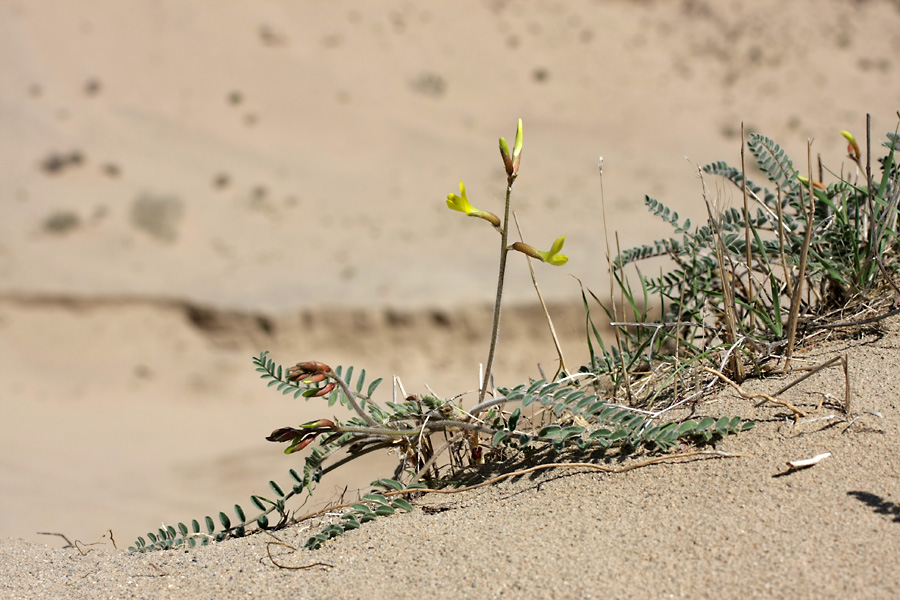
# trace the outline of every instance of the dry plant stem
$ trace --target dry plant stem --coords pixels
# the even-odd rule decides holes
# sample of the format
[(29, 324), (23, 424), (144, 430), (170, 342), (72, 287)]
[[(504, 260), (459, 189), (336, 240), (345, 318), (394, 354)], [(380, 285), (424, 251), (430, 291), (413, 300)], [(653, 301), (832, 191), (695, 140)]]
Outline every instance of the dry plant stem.
[(794, 381), (786, 385), (771, 395), (773, 396), (778, 396), (798, 384), (826, 368), (833, 365), (842, 360), (842, 357), (836, 357), (819, 365)]
[[(803, 245), (801, 249), (799, 269), (792, 296), (788, 325), (788, 345), (786, 349), (784, 371), (789, 371), (796, 339), (796, 332), (799, 315), (801, 293), (806, 270), (808, 253), (813, 229), (812, 225), (815, 211), (815, 207), (812, 182), (811, 147), (811, 141), (808, 141), (808, 189), (809, 207), (805, 212), (806, 222), (806, 229)], [(801, 206), (802, 204), (802, 190), (801, 193)]]
[(656, 323), (646, 322), (611, 322), (610, 326), (617, 327), (621, 326), (634, 327), (655, 328), (672, 327), (689, 327), (700, 328), (716, 332), (722, 331), (721, 329), (713, 326), (701, 323), (677, 321), (672, 321), (670, 322), (660, 322)]
[[(680, 368), (680, 351), (679, 347), (681, 342), (681, 336), (676, 334), (675, 338), (674, 361), (675, 372), (678, 374), (673, 383), (673, 397), (678, 397), (678, 386), (681, 381)], [(685, 305), (686, 286), (683, 286), (681, 290), (679, 304), (679, 311), (677, 317), (678, 322), (682, 321)]]
[(296, 552), (297, 548), (288, 544), (281, 542), (267, 542), (267, 553), (270, 560), (276, 567), (289, 570), (300, 570), (307, 569), (319, 566), (330, 568), (334, 568), (334, 565), (328, 563), (320, 562), (311, 563), (306, 565), (294, 566), (279, 564), (274, 558), (271, 553), (271, 546), (284, 546)]
[[(544, 312), (554, 344), (560, 360), (560, 367), (553, 379), (558, 375), (560, 371), (568, 374), (569, 370), (566, 364), (564, 357), (553, 323), (539, 287), (533, 267), (531, 257), (526, 255), (526, 258), (534, 288), (535, 288), (540, 304)], [(520, 239), (524, 244), (524, 237), (515, 211), (513, 211), (513, 216)]]
[[(115, 549), (118, 550), (114, 537), (111, 529), (106, 533), (102, 535), (100, 540), (90, 543), (85, 543), (77, 539), (73, 543), (67, 536), (62, 533), (48, 532), (37, 532), (38, 535), (58, 536), (65, 540), (68, 544), (62, 549), (75, 548), (82, 556), (86, 556), (91, 551), (90, 546), (99, 545), (103, 544), (102, 539), (107, 537), (108, 535)], [(82, 549), (82, 547), (89, 548), (86, 550)]]
[(62, 549), (75, 548), (77, 549), (77, 547), (66, 535), (62, 533), (52, 532), (35, 532), (39, 535), (57, 536), (63, 538), (67, 543), (67, 545), (62, 547)]
[[(748, 285), (747, 290), (749, 305), (753, 304), (752, 258), (751, 245), (750, 220), (746, 179), (745, 160), (744, 127), (743, 121), (741, 124), (741, 157), (742, 189), (745, 218), (745, 247), (746, 262), (748, 270)], [(749, 329), (751, 333), (754, 329), (755, 320), (754, 313), (751, 309), (749, 312)]]
[(805, 417), (808, 413), (798, 408), (789, 402), (777, 399), (770, 395), (762, 393), (750, 394), (746, 392), (736, 383), (719, 371), (704, 366), (704, 371), (716, 376), (726, 383), (732, 386), (741, 397), (748, 400), (761, 399), (765, 402), (770, 402), (774, 404), (784, 406), (793, 412), (796, 416)]
[[(867, 199), (870, 213), (871, 231), (870, 248), (875, 244), (873, 254), (880, 271), (885, 279), (893, 289), (895, 293), (895, 305), (900, 301), (900, 290), (887, 270), (882, 260), (879, 241), (883, 233), (883, 228), (880, 223), (877, 223), (874, 210), (873, 191), (872, 189), (874, 185), (871, 174), (871, 114), (867, 113), (866, 126), (866, 141), (867, 155), (866, 164), (867, 186)], [(894, 214), (894, 205), (886, 212), (889, 214)], [(885, 221), (884, 225), (888, 225)]]
[[(609, 232), (605, 208), (605, 198), (603, 182), (603, 177), (602, 156), (599, 164), (601, 209), (606, 248), (606, 258), (608, 266), (608, 272), (610, 288), (609, 296), (615, 322), (619, 320), (617, 306), (614, 297), (614, 268), (612, 263), (610, 246), (609, 241)], [(618, 328), (614, 328), (614, 332), (617, 348), (621, 349), (621, 342)], [(623, 376), (628, 387), (628, 378), (625, 372), (624, 358), (622, 358)], [(625, 390), (630, 399), (630, 388)], [(616, 396), (616, 389), (613, 389), (613, 396)]]
[[(867, 112), (866, 119), (866, 166), (867, 188), (867, 201), (869, 206), (870, 216), (870, 248), (876, 242), (875, 237), (875, 226), (876, 228), (872, 187), (873, 187), (873, 182), (871, 174), (871, 114)], [(877, 247), (875, 253), (877, 257)]]
[(494, 309), (490, 348), (479, 396), (479, 403), (483, 401), (491, 378), (492, 367), (498, 338), (500, 322), (502, 297), (507, 258), (509, 250), (508, 245), (509, 220), (511, 192), (515, 178), (515, 174), (509, 176), (505, 199), (505, 204), (503, 226), (501, 232), (501, 243), (497, 289)]
[[(626, 397), (630, 402), (633, 397), (631, 386), (631, 379), (628, 375), (625, 359), (618, 328), (614, 330), (619, 352), (620, 362), (623, 374), (623, 378), (626, 392)], [(617, 252), (617, 256), (621, 256), (621, 251), (618, 232), (615, 233)], [(618, 320), (616, 305), (612, 297), (612, 279), (611, 282), (611, 301), (613, 304), (613, 310), (614, 318)], [(625, 298), (624, 287), (620, 285), (621, 299), (621, 305), (624, 310), (625, 302)]]
[[(593, 463), (573, 462), (551, 463), (539, 465), (525, 469), (507, 473), (483, 482), (462, 488), (448, 489), (414, 488), (382, 492), (381, 496), (388, 497), (420, 493), (449, 494), (462, 493), (497, 483), (506, 479), (524, 475), (534, 472), (554, 468), (570, 468), (585, 469), (615, 474), (621, 474), (632, 470), (679, 459), (706, 456), (712, 458), (726, 458), (747, 457), (751, 455), (740, 453), (730, 453), (713, 450), (698, 450), (657, 457), (622, 467), (611, 467)], [(303, 516), (297, 519), (297, 523), (314, 518), (333, 511), (351, 507), (356, 502), (330, 506), (315, 512)]]
[(793, 289), (789, 270), (786, 258), (784, 245), (783, 214), (780, 185), (776, 185), (777, 195), (777, 206), (778, 228), (779, 232), (778, 237), (781, 263), (784, 271), (786, 289)]
[(428, 432), (447, 431), (473, 431), (491, 436), (496, 432), (489, 428), (473, 423), (454, 420), (430, 421), (422, 427), (411, 429), (402, 429), (378, 427), (337, 426), (328, 429), (329, 432), (340, 433), (351, 433), (368, 434), (376, 436), (413, 437), (421, 435), (423, 430)]
[(471, 409), (469, 415), (474, 415), (494, 406), (496, 406), (504, 403), (508, 400), (506, 396), (502, 396), (489, 400), (485, 401), (477, 405)]
[[(710, 224), (714, 233), (717, 260), (722, 278), (722, 285), (724, 297), (724, 306), (728, 343), (733, 344), (738, 341), (734, 292), (733, 287), (735, 278), (734, 269), (730, 269), (732, 277), (727, 277), (726, 264), (724, 249), (724, 244), (716, 215), (718, 211), (713, 209), (706, 187), (702, 169), (697, 168), (701, 183), (702, 195), (707, 208)], [(739, 382), (745, 378), (743, 364), (737, 352), (732, 357), (732, 369)]]
[(845, 406), (844, 408), (845, 414), (849, 415), (851, 403), (851, 389), (849, 377), (849, 361), (847, 355), (845, 354), (841, 356), (845, 379)]
[(437, 451), (432, 453), (431, 457), (426, 462), (418, 471), (412, 479), (411, 483), (415, 483), (421, 480), (421, 479), (435, 463), (438, 459), (446, 450), (463, 437), (464, 432), (460, 432), (446, 441)]
[(807, 330), (825, 330), (856, 326), (864, 325), (880, 321), (893, 316), (900, 314), (900, 306), (881, 315), (876, 316), (854, 321), (844, 321), (836, 323), (817, 325), (811, 325), (806, 327)]

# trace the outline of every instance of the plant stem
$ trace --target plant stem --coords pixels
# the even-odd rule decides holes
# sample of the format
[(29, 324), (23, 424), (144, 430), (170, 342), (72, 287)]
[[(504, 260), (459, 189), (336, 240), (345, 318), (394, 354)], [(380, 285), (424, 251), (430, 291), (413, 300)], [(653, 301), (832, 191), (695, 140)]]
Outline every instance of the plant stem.
[(419, 435), (424, 431), (428, 432), (465, 430), (470, 431), (475, 431), (486, 434), (494, 434), (495, 430), (484, 426), (467, 422), (454, 420), (443, 420), (426, 423), (424, 427), (400, 429), (395, 428), (377, 427), (345, 426), (341, 425), (328, 429), (328, 432), (368, 434), (375, 436), (410, 437)]
[(348, 399), (356, 413), (371, 426), (378, 427), (380, 424), (376, 421), (365, 411), (362, 408), (358, 402), (354, 393), (343, 379), (334, 372), (329, 372), (328, 374), (329, 378), (336, 382), (344, 394)]
[(808, 141), (808, 172), (809, 178), (808, 189), (809, 207), (804, 204), (801, 185), (799, 188), (800, 202), (806, 222), (806, 229), (799, 259), (799, 269), (792, 296), (788, 324), (788, 344), (785, 355), (784, 372), (789, 372), (793, 352), (795, 344), (797, 324), (799, 317), (800, 304), (802, 289), (805, 278), (809, 248), (811, 243), (812, 232), (814, 227), (813, 220), (815, 212), (814, 194), (812, 184), (811, 149), (811, 141)]
[(484, 373), (484, 377), (479, 395), (479, 404), (483, 402), (490, 380), (499, 331), (502, 297), (508, 251), (508, 242), (510, 202), (512, 188), (515, 178), (515, 173), (509, 177), (506, 193), (503, 225), (501, 233), (501, 243), (498, 280), (494, 310), (490, 349)]

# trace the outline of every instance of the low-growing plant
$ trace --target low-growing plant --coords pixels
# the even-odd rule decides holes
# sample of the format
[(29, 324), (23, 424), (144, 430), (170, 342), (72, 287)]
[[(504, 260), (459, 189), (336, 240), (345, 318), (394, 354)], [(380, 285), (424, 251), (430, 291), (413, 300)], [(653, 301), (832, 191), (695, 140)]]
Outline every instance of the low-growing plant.
[[(407, 497), (424, 490), (450, 487), (465, 472), (476, 473), (481, 465), (523, 457), (537, 463), (570, 451), (600, 462), (609, 450), (657, 454), (648, 464), (665, 458), (697, 455), (697, 451), (669, 454), (677, 445), (700, 446), (753, 428), (754, 422), (738, 417), (668, 419), (668, 412), (729, 382), (745, 398), (760, 398), (806, 414), (789, 403), (764, 394), (748, 395), (736, 384), (747, 376), (788, 370), (797, 331), (806, 339), (817, 331), (846, 324), (834, 320), (853, 300), (872, 297), (890, 280), (894, 269), (899, 188), (894, 157), (898, 135), (889, 135), (880, 179), (843, 176), (830, 185), (800, 175), (782, 149), (768, 137), (752, 134), (747, 145), (775, 192), (748, 181), (743, 171), (715, 162), (699, 170), (701, 176), (721, 176), (744, 191), (744, 208), (722, 210), (702, 187), (709, 215), (706, 224), (695, 226), (655, 199), (644, 199), (649, 210), (673, 226), (678, 236), (610, 255), (610, 298), (604, 301), (586, 287), (582, 292), (591, 363), (569, 374), (560, 353), (560, 370), (552, 377), (494, 389), (491, 374), (499, 336), (506, 261), (510, 250), (552, 265), (564, 265), (569, 258), (560, 253), (566, 236), (558, 237), (548, 252), (509, 239), (512, 189), (519, 174), (523, 141), (520, 119), (512, 152), (503, 137), (499, 144), (507, 181), (503, 219), (471, 205), (464, 185), (446, 199), (449, 208), (489, 222), (500, 235), (498, 279), (488, 356), (474, 406), (466, 408), (460, 397), (442, 398), (432, 394), (392, 395), (390, 401), (375, 398), (382, 379), (368, 380), (366, 370), (307, 361), (285, 368), (263, 352), (252, 359), (261, 378), (281, 394), (323, 402), (323, 409), (341, 405), (351, 412), (350, 418), (329, 417), (275, 429), (266, 439), (287, 445), (286, 454), (307, 451), (302, 472), (292, 469), (290, 489), (270, 481), (270, 493), (249, 497), (256, 511), (250, 517), (239, 504), (234, 506), (235, 521), (223, 511), (217, 517), (166, 526), (137, 540), (131, 551), (142, 551), (200, 545), (258, 530), (276, 529), (323, 512), (298, 518), (286, 505), (294, 496), (311, 494), (327, 473), (374, 451), (391, 450), (400, 459), (392, 475), (372, 482), (373, 490), (348, 504), (330, 508), (342, 514), (307, 540), (310, 549), (378, 517), (413, 509)], [(624, 270), (648, 257), (669, 256), (675, 268), (651, 278), (638, 271), (635, 285)], [(590, 308), (597, 303), (618, 329), (615, 343), (609, 345), (600, 334)], [(862, 170), (862, 155), (854, 138), (846, 132), (851, 160)], [(614, 290), (620, 293), (620, 306), (633, 314), (633, 321), (618, 321)], [(658, 298), (661, 321), (651, 320), (649, 307)]]
[[(647, 408), (677, 398), (680, 390), (693, 389), (718, 378), (709, 371), (727, 369), (737, 382), (750, 375), (790, 371), (793, 347), (840, 326), (864, 324), (863, 317), (874, 312), (888, 285), (900, 299), (893, 277), (896, 272), (897, 220), (900, 186), (895, 158), (899, 135), (888, 132), (879, 178), (872, 175), (868, 153), (865, 159), (852, 133), (841, 131), (848, 144), (848, 155), (855, 169), (834, 176), (837, 180), (826, 185), (811, 174), (801, 175), (787, 154), (772, 138), (752, 133), (746, 145), (772, 187), (763, 187), (746, 178), (745, 171), (719, 161), (698, 169), (709, 217), (704, 224), (695, 225), (661, 202), (646, 195), (644, 203), (650, 212), (672, 226), (676, 236), (622, 251), (611, 264), (611, 274), (634, 318), (629, 321), (614, 319), (612, 304), (589, 291), (584, 295), (590, 340), (600, 348), (587, 371), (612, 381), (631, 380), (638, 366), (645, 370), (640, 394), (631, 403)], [(720, 176), (743, 192), (743, 207), (724, 209), (708, 194), (705, 177)], [(592, 321), (589, 302), (598, 303), (623, 334), (617, 346), (607, 349)], [(637, 269), (638, 262), (657, 257), (668, 257), (674, 266), (657, 276), (646, 276)], [(650, 320), (646, 307), (656, 298), (661, 319)], [(635, 268), (637, 291), (625, 273), (627, 266)]]

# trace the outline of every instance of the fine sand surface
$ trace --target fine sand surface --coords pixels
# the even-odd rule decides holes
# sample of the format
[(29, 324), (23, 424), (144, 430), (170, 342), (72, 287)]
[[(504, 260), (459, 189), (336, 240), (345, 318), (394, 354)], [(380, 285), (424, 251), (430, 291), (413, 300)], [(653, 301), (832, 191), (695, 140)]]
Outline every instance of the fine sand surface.
[[(535, 266), (570, 366), (587, 361), (579, 280), (602, 296), (608, 285), (597, 160), (604, 156), (603, 187), (609, 224), (623, 249), (672, 232), (642, 207), (647, 193), (695, 220), (704, 216), (695, 167), (717, 159), (740, 164), (740, 126), (774, 137), (804, 169), (807, 138), (828, 168), (848, 170), (841, 128), (864, 138), (865, 112), (872, 112), (875, 147), (895, 125), (900, 91), (900, 7), (888, 0), (508, 2), (224, 2), (209, 0), (0, 0), (0, 569), (0, 595), (64, 597), (240, 597), (245, 592), (356, 597), (490, 594), (557, 596), (765, 595), (892, 597), (897, 579), (897, 420), (891, 333), (850, 354), (856, 407), (877, 409), (846, 432), (823, 421), (791, 434), (776, 410), (728, 401), (697, 408), (762, 419), (758, 431), (720, 445), (753, 457), (657, 466), (615, 476), (555, 472), (466, 495), (423, 499), (453, 510), (385, 519), (335, 542), (315, 556), (336, 566), (329, 571), (280, 571), (267, 562), (263, 536), (184, 554), (131, 557), (98, 547), (84, 558), (45, 531), (91, 543), (110, 529), (122, 547), (163, 522), (187, 521), (243, 503), (303, 462), (263, 439), (275, 428), (335, 414), (335, 409), (278, 396), (259, 381), (249, 359), (266, 348), (280, 364), (312, 359), (366, 368), (388, 396), (394, 374), (411, 394), (432, 390), (447, 398), (473, 389), (487, 352), (498, 240), (485, 224), (448, 211), (443, 200), (464, 179), (473, 205), (500, 213), (505, 182), (495, 140), (514, 135), (516, 117), (525, 121), (525, 151), (513, 198), (528, 242), (542, 249), (566, 233), (566, 267)], [(523, 259), (510, 262), (496, 383), (510, 386), (556, 368), (556, 357)], [(319, 486), (319, 503), (357, 492), (373, 479), (391, 473), (392, 456), (345, 468)], [(835, 455), (812, 470), (774, 479), (784, 462), (826, 451)], [(829, 371), (799, 389), (795, 402), (816, 389), (839, 396), (844, 385)], [(706, 183), (726, 206), (741, 201), (732, 188), (710, 178)]]
[[(826, 369), (780, 396), (807, 411), (824, 404), (815, 415), (793, 426), (784, 407), (757, 407), (727, 391), (677, 414), (678, 418), (742, 414), (759, 422), (753, 431), (718, 442), (716, 449), (745, 455), (733, 458), (684, 459), (680, 464), (658, 464), (619, 474), (588, 473), (583, 469), (556, 469), (456, 495), (429, 494), (417, 501), (413, 512), (381, 518), (331, 541), (317, 552), (274, 545), (269, 548), (280, 569), (268, 557), (267, 544), (277, 539), (264, 533), (203, 548), (136, 555), (113, 551), (108, 544), (93, 546), (85, 557), (73, 549), (51, 549), (20, 540), (0, 544), (0, 591), (11, 598), (285, 598), (896, 598), (900, 592), (900, 502), (898, 441), (900, 382), (894, 366), (900, 361), (900, 320), (894, 319), (887, 328), (853, 339), (831, 342), (803, 354), (797, 364), (817, 364), (844, 352), (850, 358), (851, 412), (863, 415), (851, 424), (836, 418), (843, 404), (844, 376), (841, 368)], [(298, 548), (324, 521), (316, 520), (275, 533), (280, 542)], [(832, 455), (806, 470), (790, 471), (785, 463), (827, 453)], [(744, 385), (747, 392), (773, 392), (785, 383), (774, 379)], [(608, 457), (597, 464), (626, 465), (642, 458)], [(324, 563), (301, 571), (285, 568)]]

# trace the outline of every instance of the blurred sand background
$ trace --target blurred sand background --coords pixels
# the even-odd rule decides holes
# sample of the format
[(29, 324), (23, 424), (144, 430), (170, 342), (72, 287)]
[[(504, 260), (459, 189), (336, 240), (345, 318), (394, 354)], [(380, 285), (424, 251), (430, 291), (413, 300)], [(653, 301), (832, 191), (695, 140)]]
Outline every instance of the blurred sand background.
[[(112, 529), (124, 544), (160, 524), (214, 513), (246, 499), (303, 462), (263, 439), (272, 429), (334, 412), (267, 392), (249, 360), (264, 348), (286, 365), (305, 358), (364, 367), (374, 376), (398, 375), (411, 393), (428, 385), (446, 397), (472, 389), (487, 351), (497, 241), (486, 226), (447, 210), (443, 199), (464, 179), (473, 205), (499, 212), (505, 187), (496, 138), (514, 136), (516, 117), (525, 121), (525, 151), (514, 199), (528, 241), (541, 248), (565, 233), (569, 264), (560, 269), (536, 265), (571, 363), (586, 360), (577, 277), (599, 293), (607, 288), (597, 158), (604, 156), (604, 189), (609, 220), (624, 248), (670, 232), (644, 211), (646, 193), (693, 217), (703, 216), (695, 165), (721, 159), (739, 165), (740, 124), (777, 139), (799, 162), (811, 137), (826, 166), (841, 169), (844, 150), (841, 128), (863, 135), (866, 111), (872, 113), (874, 139), (895, 128), (899, 96), (900, 8), (887, 0), (508, 2), (287, 2), (87, 0), (81, 2), (2, 0), (0, 4), (0, 457), (0, 535), (59, 545), (36, 532), (50, 530), (89, 541)], [(512, 260), (496, 382), (516, 384), (556, 361), (523, 260)], [(385, 474), (370, 464), (322, 483), (322, 499)], [(707, 182), (731, 203), (737, 194), (719, 182)]]

